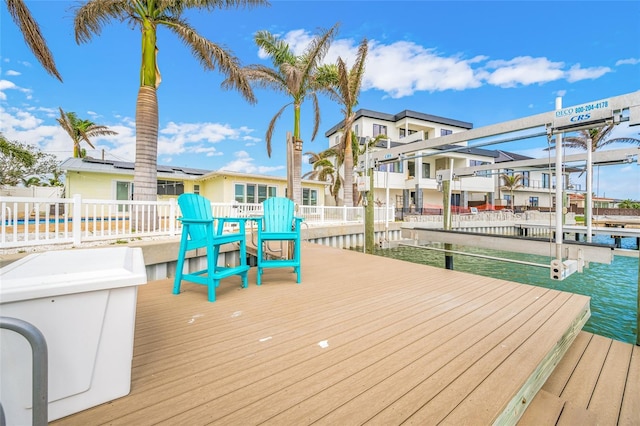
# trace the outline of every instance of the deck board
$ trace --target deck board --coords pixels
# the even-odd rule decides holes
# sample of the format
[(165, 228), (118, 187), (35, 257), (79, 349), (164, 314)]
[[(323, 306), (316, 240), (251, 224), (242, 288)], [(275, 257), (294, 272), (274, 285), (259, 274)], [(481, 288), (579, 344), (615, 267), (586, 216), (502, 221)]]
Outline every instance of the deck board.
[[(492, 424), (546, 357), (550, 356), (575, 321), (583, 321), (589, 298), (573, 294), (353, 252), (304, 243), (302, 284), (297, 285), (291, 269), (269, 269), (263, 274), (263, 286), (255, 286), (255, 269), (250, 270), (250, 287), (241, 290), (239, 277), (222, 280), (215, 303), (206, 302), (206, 287), (183, 282), (181, 295), (171, 295), (172, 280), (154, 281), (139, 287), (138, 293), (131, 394), (56, 421), (55, 425), (111, 424), (115, 425), (180, 424), (346, 424), (430, 424), (440, 421), (446, 424)], [(623, 412), (633, 416), (638, 405), (626, 399), (622, 398)], [(593, 383), (596, 394), (609, 392), (609, 384)], [(614, 364), (625, 356), (610, 358), (612, 373), (619, 373)], [(628, 370), (638, 376), (638, 356)], [(572, 387), (570, 372), (562, 387)], [(581, 332), (577, 342), (586, 340)]]

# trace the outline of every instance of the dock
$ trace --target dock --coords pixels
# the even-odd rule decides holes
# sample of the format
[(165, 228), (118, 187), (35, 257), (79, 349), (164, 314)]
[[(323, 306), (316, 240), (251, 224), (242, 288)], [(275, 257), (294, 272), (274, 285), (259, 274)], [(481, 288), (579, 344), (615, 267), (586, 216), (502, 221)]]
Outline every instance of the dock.
[(144, 425), (167, 424), (274, 425), (437, 424), (468, 425), (513, 424), (636, 424), (640, 416), (640, 348), (580, 331), (589, 316), (589, 297), (350, 251), (303, 243), (302, 283), (297, 285), (290, 269), (265, 270), (262, 286), (255, 285), (255, 268), (249, 272), (250, 287), (242, 290), (238, 276), (222, 280), (215, 303), (207, 302), (206, 287), (184, 282), (181, 295), (172, 295), (172, 279), (154, 280), (138, 288), (131, 394), (58, 420), (51, 425)]

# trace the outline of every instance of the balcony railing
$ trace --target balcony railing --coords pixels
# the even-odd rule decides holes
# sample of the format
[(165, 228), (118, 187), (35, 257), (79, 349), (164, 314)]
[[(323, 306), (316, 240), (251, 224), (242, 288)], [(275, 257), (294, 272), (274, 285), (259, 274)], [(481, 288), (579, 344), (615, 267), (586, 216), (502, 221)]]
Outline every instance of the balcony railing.
[[(85, 199), (77, 195), (71, 198), (0, 197), (0, 250), (43, 245), (64, 244), (79, 245), (86, 242), (140, 239), (151, 237), (168, 237), (179, 236), (181, 232), (180, 211), (175, 199), (145, 202), (140, 201)], [(364, 212), (362, 207), (299, 206), (298, 214), (304, 218), (307, 225), (312, 226), (334, 223), (363, 222)], [(213, 215), (217, 217), (246, 217), (262, 215), (262, 205), (250, 203), (212, 203)], [(390, 205), (388, 214), (384, 207), (375, 207), (375, 221), (394, 220), (393, 207)]]

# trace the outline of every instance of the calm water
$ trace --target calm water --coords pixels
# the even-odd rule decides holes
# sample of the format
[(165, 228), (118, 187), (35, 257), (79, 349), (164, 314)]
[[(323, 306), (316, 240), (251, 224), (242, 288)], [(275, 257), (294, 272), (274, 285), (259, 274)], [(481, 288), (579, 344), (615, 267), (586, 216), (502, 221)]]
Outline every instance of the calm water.
[[(581, 273), (575, 273), (560, 282), (549, 278), (550, 270), (546, 268), (518, 264), (454, 254), (453, 259), (454, 270), (460, 271), (585, 295), (591, 297), (591, 317), (585, 325), (584, 330), (629, 343), (636, 343), (636, 321), (638, 278), (638, 257), (614, 256), (614, 260), (610, 265), (593, 263)], [(376, 249), (376, 255), (414, 262), (443, 268), (445, 263), (443, 252), (409, 247), (400, 247), (393, 249)], [(452, 250), (510, 259), (523, 260), (534, 263), (549, 264), (552, 258), (469, 247), (454, 246)], [(623, 239), (623, 248), (635, 248), (635, 239)], [(596, 242), (614, 243), (605, 238)], [(434, 243), (432, 247), (444, 247)]]

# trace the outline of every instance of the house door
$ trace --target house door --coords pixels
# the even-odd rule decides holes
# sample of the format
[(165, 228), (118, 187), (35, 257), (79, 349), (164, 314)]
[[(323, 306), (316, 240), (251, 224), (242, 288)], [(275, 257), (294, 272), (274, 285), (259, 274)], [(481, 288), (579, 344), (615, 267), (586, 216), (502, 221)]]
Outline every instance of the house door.
[[(116, 184), (116, 200), (133, 200), (133, 182), (125, 182), (117, 181)], [(118, 212), (128, 212), (128, 206), (126, 205), (118, 204)]]

